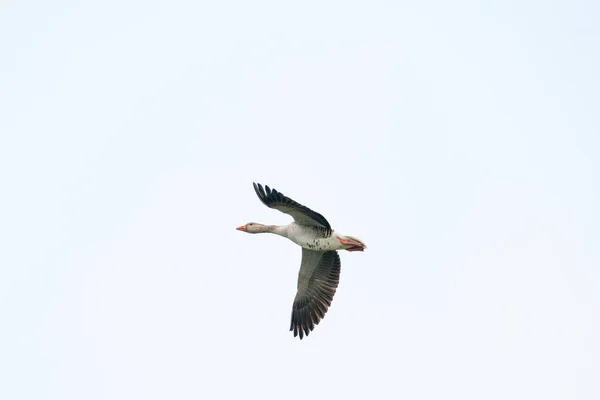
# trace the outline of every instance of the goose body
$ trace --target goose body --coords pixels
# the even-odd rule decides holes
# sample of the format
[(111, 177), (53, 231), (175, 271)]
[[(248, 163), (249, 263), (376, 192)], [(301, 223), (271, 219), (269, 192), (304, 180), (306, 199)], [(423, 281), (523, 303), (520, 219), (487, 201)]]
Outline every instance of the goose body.
[(337, 233), (335, 230), (332, 230), (327, 237), (327, 233), (313, 227), (293, 222), (286, 226), (286, 230), (287, 238), (303, 248), (311, 250), (321, 251), (344, 250), (353, 246), (341, 244), (339, 238), (347, 237)]
[(251, 222), (236, 229), (249, 233), (273, 233), (287, 238), (302, 248), (302, 258), (298, 281), (298, 289), (293, 305), (290, 330), (301, 339), (309, 334), (324, 316), (330, 305), (338, 285), (341, 263), (337, 250), (358, 251), (364, 251), (366, 245), (356, 237), (342, 235), (336, 232), (322, 215), (296, 202), (274, 189), (254, 183), (254, 189), (261, 202), (267, 206), (276, 209), (293, 217), (295, 221), (285, 226), (265, 225)]

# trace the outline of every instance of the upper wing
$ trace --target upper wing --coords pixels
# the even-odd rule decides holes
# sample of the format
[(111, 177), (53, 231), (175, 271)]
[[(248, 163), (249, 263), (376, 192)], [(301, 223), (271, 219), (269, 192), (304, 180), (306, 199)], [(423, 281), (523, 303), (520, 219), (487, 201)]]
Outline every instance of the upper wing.
[(336, 251), (323, 252), (310, 250), (302, 248), (302, 261), (299, 276), (297, 293), (293, 305), (290, 330), (294, 332), (294, 336), (300, 335), (300, 339), (309, 334), (325, 315), (332, 301), (338, 285), (341, 266), (340, 258)]
[(264, 190), (261, 184), (252, 183), (256, 192), (260, 200), (268, 207), (276, 209), (293, 217), (296, 222), (305, 225), (320, 226), (329, 230), (331, 227), (327, 220), (320, 214), (296, 202), (274, 189), (271, 190), (266, 184)]

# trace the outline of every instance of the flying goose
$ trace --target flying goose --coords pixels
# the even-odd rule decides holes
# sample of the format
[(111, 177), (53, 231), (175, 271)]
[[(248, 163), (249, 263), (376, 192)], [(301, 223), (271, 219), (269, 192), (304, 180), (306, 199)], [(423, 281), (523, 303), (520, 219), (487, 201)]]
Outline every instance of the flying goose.
[(300, 204), (274, 189), (253, 182), (255, 192), (266, 207), (276, 209), (293, 217), (294, 222), (283, 226), (267, 225), (251, 222), (235, 229), (249, 233), (273, 233), (287, 238), (302, 247), (302, 258), (298, 281), (297, 291), (293, 304), (290, 329), (295, 337), (299, 335), (301, 339), (309, 334), (325, 315), (333, 299), (339, 280), (341, 263), (337, 250), (362, 251), (368, 247), (362, 241), (354, 237), (341, 235), (332, 229), (328, 221), (320, 214)]

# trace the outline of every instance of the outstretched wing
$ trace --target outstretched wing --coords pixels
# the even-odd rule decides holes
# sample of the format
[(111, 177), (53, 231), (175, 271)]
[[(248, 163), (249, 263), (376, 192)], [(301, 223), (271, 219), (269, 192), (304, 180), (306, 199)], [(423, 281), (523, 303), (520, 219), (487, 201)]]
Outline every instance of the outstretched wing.
[(274, 189), (269, 188), (266, 184), (264, 190), (261, 184), (253, 183), (255, 191), (262, 203), (271, 208), (276, 209), (293, 217), (296, 222), (303, 225), (318, 226), (330, 230), (331, 227), (327, 220), (320, 214), (302, 205), (291, 199)]
[(303, 249), (301, 266), (299, 274), (297, 294), (294, 300), (291, 321), (290, 331), (294, 332), (294, 336), (300, 335), (300, 339), (309, 334), (325, 315), (335, 294), (339, 281), (341, 266), (340, 258), (336, 251), (325, 252)]

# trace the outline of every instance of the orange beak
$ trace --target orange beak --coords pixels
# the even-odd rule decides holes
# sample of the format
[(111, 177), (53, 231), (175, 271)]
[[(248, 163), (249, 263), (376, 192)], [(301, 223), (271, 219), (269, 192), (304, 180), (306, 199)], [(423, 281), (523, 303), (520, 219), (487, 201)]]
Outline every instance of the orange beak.
[(244, 226), (237, 227), (236, 230), (243, 231), (247, 231), (247, 229), (246, 225), (242, 225)]

